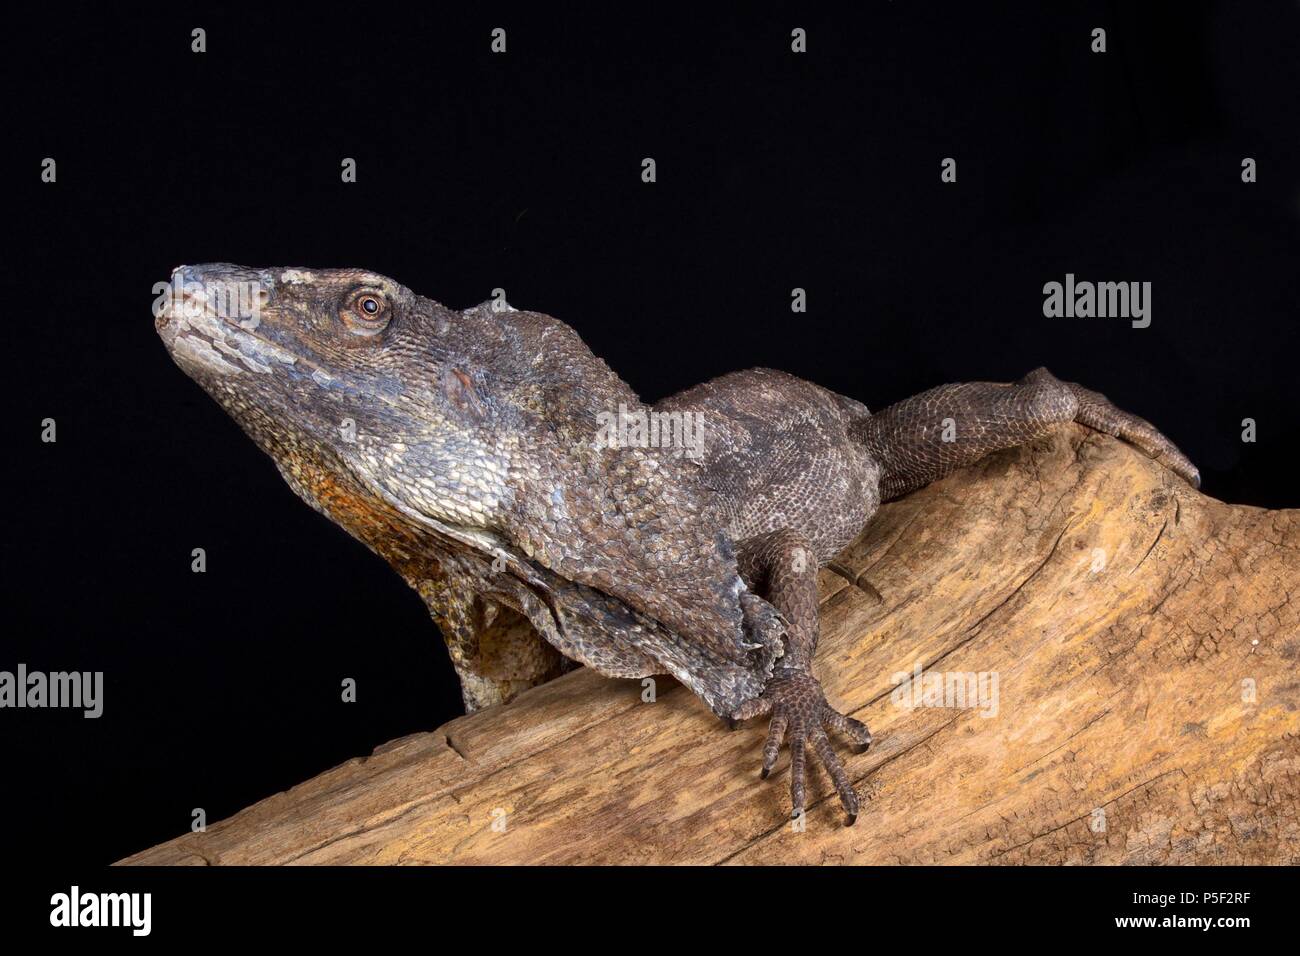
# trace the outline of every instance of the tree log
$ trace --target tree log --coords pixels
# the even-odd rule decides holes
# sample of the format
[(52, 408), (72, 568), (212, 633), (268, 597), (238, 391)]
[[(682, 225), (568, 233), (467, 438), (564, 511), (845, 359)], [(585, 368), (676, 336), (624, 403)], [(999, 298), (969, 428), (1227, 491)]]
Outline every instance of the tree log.
[[(127, 864), (746, 863), (1300, 863), (1300, 677), (1300, 603), (1300, 512), (1232, 506), (1201, 495), (1129, 446), (1073, 425), (1031, 445), (1006, 451), (883, 508), (868, 530), (821, 576), (823, 633), (816, 663), (829, 700), (873, 728), (873, 748), (857, 757), (835, 743), (865, 803), (856, 826), (845, 829), (835, 793), (820, 768), (812, 771), (804, 826), (789, 820), (788, 754), (767, 782), (758, 778), (764, 721), (731, 733), (688, 691), (660, 677), (655, 701), (643, 702), (643, 685), (579, 670), (523, 694), (517, 700), (392, 742), (214, 825), (129, 857)], [(984, 675), (976, 700), (957, 696), (972, 686), (967, 675)]]

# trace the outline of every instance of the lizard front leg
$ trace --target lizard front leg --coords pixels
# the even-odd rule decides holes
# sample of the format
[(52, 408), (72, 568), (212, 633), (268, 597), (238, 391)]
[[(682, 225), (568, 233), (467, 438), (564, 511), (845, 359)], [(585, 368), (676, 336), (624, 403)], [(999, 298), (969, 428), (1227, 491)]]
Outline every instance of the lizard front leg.
[(859, 809), (859, 799), (825, 732), (827, 727), (838, 730), (854, 741), (856, 753), (865, 751), (873, 739), (865, 724), (834, 709), (826, 700), (811, 667), (819, 635), (819, 619), (816, 582), (818, 563), (812, 545), (799, 532), (784, 529), (746, 538), (736, 547), (740, 571), (750, 588), (776, 607), (788, 622), (785, 651), (762, 695), (741, 705), (731, 716), (737, 721), (769, 715), (769, 732), (763, 751), (762, 776), (766, 779), (775, 765), (782, 740), (788, 737), (790, 746), (792, 817), (798, 818), (805, 809), (807, 750), (812, 748), (831, 777), (847, 815), (847, 825), (855, 823)]

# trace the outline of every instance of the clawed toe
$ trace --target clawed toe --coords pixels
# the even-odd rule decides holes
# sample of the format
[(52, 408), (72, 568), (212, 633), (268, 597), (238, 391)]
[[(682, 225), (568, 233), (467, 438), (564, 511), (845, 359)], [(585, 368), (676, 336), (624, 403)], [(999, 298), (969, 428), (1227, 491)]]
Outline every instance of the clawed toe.
[(856, 719), (840, 713), (827, 706), (823, 715), (823, 722), (828, 726), (844, 734), (852, 740), (851, 751), (855, 754), (865, 753), (873, 741), (872, 735), (864, 723)]
[(764, 745), (762, 769), (760, 775), (762, 779), (767, 779), (778, 758), (780, 745), (784, 737), (788, 723), (788, 719), (784, 712), (774, 714), (770, 722), (768, 735)]
[(760, 777), (767, 780), (776, 763), (782, 741), (788, 739), (791, 756), (790, 762), (792, 819), (799, 819), (804, 813), (807, 775), (807, 750), (812, 750), (831, 778), (846, 814), (846, 826), (856, 823), (860, 807), (858, 796), (826, 733), (826, 728), (833, 728), (853, 740), (852, 752), (860, 754), (869, 747), (872, 739), (866, 725), (831, 708), (826, 702), (814, 677), (810, 673), (798, 672), (775, 678), (763, 696), (763, 704), (754, 703), (744, 709), (750, 712), (771, 712), (769, 731), (763, 749), (763, 760)]

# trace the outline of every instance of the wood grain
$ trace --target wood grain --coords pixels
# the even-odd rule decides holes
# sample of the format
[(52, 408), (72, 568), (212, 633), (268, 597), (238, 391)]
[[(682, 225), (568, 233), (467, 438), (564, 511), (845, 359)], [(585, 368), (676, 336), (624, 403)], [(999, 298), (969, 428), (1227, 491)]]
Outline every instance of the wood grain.
[[(762, 724), (729, 733), (694, 696), (661, 677), (654, 703), (642, 702), (642, 685), (579, 671), (527, 692), (515, 701), (385, 745), (195, 834), (187, 834), (121, 861), (126, 864), (751, 863), (1300, 863), (1300, 605), (1300, 512), (1230, 506), (1197, 493), (1128, 446), (1073, 425), (1033, 445), (1005, 452), (884, 508), (867, 532), (822, 574), (824, 632), (816, 664), (830, 700), (869, 724), (877, 741), (866, 755), (841, 754), (866, 803), (856, 827), (843, 828), (835, 794), (819, 768), (810, 781), (810, 808), (801, 832), (788, 819), (787, 755), (768, 782), (758, 779)], [(900, 701), (898, 674), (912, 674), (918, 662), (927, 673), (997, 675), (997, 706), (914, 706)]]

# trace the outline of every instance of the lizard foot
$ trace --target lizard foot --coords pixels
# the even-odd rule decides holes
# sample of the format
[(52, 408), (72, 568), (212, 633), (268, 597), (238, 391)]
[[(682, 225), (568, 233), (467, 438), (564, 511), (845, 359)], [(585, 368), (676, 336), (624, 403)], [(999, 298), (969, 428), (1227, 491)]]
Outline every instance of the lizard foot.
[(1194, 488), (1200, 488), (1201, 480), (1198, 469), (1172, 442), (1145, 419), (1116, 407), (1103, 395), (1072, 383), (1066, 383), (1080, 404), (1074, 420), (1088, 427), (1128, 442), (1184, 479)]
[(845, 825), (852, 826), (859, 812), (859, 799), (825, 731), (826, 726), (833, 728), (853, 739), (855, 753), (865, 752), (873, 739), (865, 724), (834, 709), (827, 703), (817, 680), (807, 669), (778, 670), (762, 695), (741, 705), (731, 717), (737, 721), (770, 714), (769, 732), (763, 751), (762, 777), (766, 779), (776, 763), (782, 740), (788, 736), (791, 756), (792, 819), (801, 816), (805, 810), (807, 749), (811, 747), (831, 777), (847, 816)]

